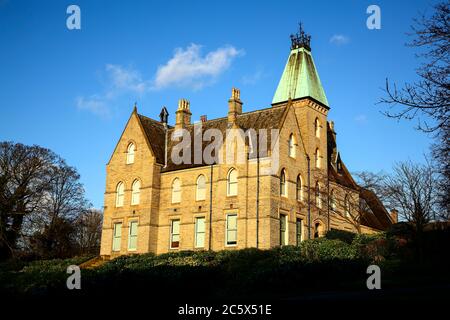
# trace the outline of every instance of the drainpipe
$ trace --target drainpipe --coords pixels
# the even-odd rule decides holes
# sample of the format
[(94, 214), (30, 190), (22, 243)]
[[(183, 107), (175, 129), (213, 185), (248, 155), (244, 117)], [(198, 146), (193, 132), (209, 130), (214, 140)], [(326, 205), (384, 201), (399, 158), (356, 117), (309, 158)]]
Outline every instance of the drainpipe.
[(165, 139), (165, 151), (164, 168), (168, 167), (167, 166), (168, 160), (168, 130), (167, 123), (164, 123)]
[(213, 185), (212, 180), (213, 182), (213, 164), (211, 164), (210, 169), (210, 199), (209, 218), (209, 243), (208, 250), (212, 250), (212, 212), (213, 190), (212, 192)]
[[(257, 179), (256, 198), (256, 248), (259, 248), (259, 197), (260, 179), (259, 175), (260, 169), (259, 149), (259, 148), (257, 147)], [(259, 141), (259, 138), (258, 141), (257, 145), (258, 145)]]
[(330, 182), (328, 174), (328, 171), (327, 173), (327, 231), (330, 231)]
[(308, 154), (306, 154), (307, 161), (307, 165), (308, 175), (307, 173), (308, 179), (307, 177), (308, 181), (308, 239), (311, 239), (311, 203), (310, 190), (311, 192), (310, 183), (310, 158)]

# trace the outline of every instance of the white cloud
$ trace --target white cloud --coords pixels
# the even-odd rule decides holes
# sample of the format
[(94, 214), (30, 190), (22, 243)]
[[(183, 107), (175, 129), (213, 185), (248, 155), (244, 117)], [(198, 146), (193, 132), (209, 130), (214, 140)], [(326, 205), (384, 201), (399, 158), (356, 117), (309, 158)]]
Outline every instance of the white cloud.
[(262, 70), (257, 70), (257, 71), (251, 74), (244, 75), (241, 80), (241, 82), (245, 85), (254, 85), (264, 77), (264, 74)]
[(82, 110), (86, 110), (91, 112), (102, 117), (109, 117), (110, 115), (110, 109), (108, 108), (106, 98), (102, 97), (96, 95), (86, 98), (81, 96), (76, 99), (76, 104), (78, 109)]
[(142, 93), (146, 91), (149, 87), (148, 82), (144, 81), (140, 73), (132, 68), (126, 68), (119, 65), (107, 64), (106, 67), (111, 83), (112, 89), (116, 90), (120, 90), (138, 93)]
[(208, 53), (204, 56), (201, 55), (201, 46), (196, 44), (192, 44), (185, 49), (181, 48), (176, 49), (173, 57), (165, 64), (158, 67), (154, 82), (153, 89), (161, 89), (171, 86), (186, 87), (190, 87), (194, 89), (199, 89), (212, 82), (221, 74), (229, 68), (233, 59), (244, 52), (231, 46), (222, 47)]
[(81, 96), (77, 97), (76, 102), (77, 108), (81, 110), (86, 110), (102, 117), (109, 117), (111, 114), (110, 106), (118, 96), (126, 94), (143, 95), (150, 87), (150, 83), (142, 78), (140, 72), (131, 67), (124, 67), (119, 65), (107, 64), (105, 67), (106, 77), (107, 81), (106, 82), (104, 91), (100, 94), (94, 94), (87, 97)]
[(364, 114), (361, 114), (357, 115), (354, 119), (357, 123), (362, 124), (368, 123), (367, 122), (368, 120), (366, 115)]
[(343, 45), (349, 43), (350, 39), (350, 38), (344, 35), (340, 34), (335, 34), (330, 38), (329, 42), (336, 45)]

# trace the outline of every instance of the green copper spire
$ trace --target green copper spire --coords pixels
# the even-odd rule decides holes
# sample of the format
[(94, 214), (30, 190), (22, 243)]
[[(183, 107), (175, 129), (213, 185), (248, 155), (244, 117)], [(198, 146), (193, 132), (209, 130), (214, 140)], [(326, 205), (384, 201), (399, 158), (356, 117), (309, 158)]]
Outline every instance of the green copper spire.
[(328, 107), (328, 102), (323, 89), (311, 54), (310, 43), (310, 37), (303, 32), (301, 24), (300, 25), (300, 32), (296, 35), (291, 35), (292, 46), (290, 54), (283, 73), (272, 101), (272, 104), (275, 104), (288, 101), (290, 97), (292, 100), (300, 98), (310, 97)]

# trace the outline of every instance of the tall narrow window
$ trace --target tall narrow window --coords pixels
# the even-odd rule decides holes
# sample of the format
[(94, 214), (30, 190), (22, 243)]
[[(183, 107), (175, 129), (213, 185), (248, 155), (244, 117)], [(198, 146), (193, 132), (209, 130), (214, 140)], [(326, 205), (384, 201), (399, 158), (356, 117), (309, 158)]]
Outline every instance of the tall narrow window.
[(140, 202), (140, 190), (141, 184), (139, 180), (135, 180), (132, 185), (132, 195), (131, 204), (134, 205), (138, 205)]
[(320, 152), (318, 148), (317, 148), (315, 152), (315, 164), (316, 168), (320, 168), (321, 167), (320, 162)]
[(346, 217), (351, 217), (351, 214), (350, 203), (348, 195), (346, 195), (344, 201), (344, 213)]
[(282, 169), (280, 176), (280, 195), (286, 197), (287, 197), (287, 191), (286, 174), (285, 169)]
[(229, 214), (227, 215), (226, 224), (226, 245), (229, 246), (233, 246), (237, 244), (237, 214)]
[(206, 179), (204, 175), (199, 175), (197, 179), (196, 188), (196, 200), (198, 201), (205, 200), (206, 196)]
[(129, 164), (130, 164), (134, 163), (135, 155), (135, 147), (134, 143), (130, 143), (128, 146), (127, 151), (126, 163)]
[(238, 191), (238, 181), (237, 170), (233, 168), (229, 170), (227, 180), (227, 195), (230, 196), (236, 196)]
[(296, 156), (296, 144), (295, 137), (292, 133), (289, 138), (289, 156), (293, 158), (297, 157)]
[(171, 223), (170, 243), (170, 248), (179, 248), (180, 240), (180, 220), (172, 220)]
[(296, 245), (299, 246), (302, 240), (303, 224), (303, 220), (299, 218), (297, 218), (296, 221)]
[(205, 237), (205, 218), (203, 217), (199, 217), (195, 219), (195, 247), (198, 248), (204, 247)]
[(119, 182), (116, 188), (116, 207), (122, 207), (124, 203), (124, 195), (125, 187), (123, 182)]
[(129, 227), (128, 249), (130, 251), (134, 251), (137, 249), (137, 245), (138, 227), (138, 221), (131, 221)]
[(332, 211), (336, 211), (336, 201), (335, 194), (334, 190), (331, 190), (330, 195), (330, 206)]
[(320, 123), (318, 118), (316, 118), (315, 121), (315, 136), (318, 138), (320, 138), (321, 128)]
[(287, 235), (288, 237), (287, 230), (287, 215), (280, 215), (280, 245), (282, 246), (287, 245), (288, 241)]
[(112, 250), (115, 251), (120, 251), (121, 245), (121, 239), (122, 223), (116, 223), (114, 224), (113, 235), (113, 243)]
[(301, 175), (299, 175), (297, 176), (296, 191), (296, 199), (299, 201), (303, 201), (303, 185)]
[(321, 197), (320, 188), (319, 182), (316, 182), (315, 199), (316, 205), (318, 208), (322, 208), (322, 201)]
[(172, 203), (180, 203), (181, 201), (181, 182), (179, 178), (175, 178), (172, 183)]

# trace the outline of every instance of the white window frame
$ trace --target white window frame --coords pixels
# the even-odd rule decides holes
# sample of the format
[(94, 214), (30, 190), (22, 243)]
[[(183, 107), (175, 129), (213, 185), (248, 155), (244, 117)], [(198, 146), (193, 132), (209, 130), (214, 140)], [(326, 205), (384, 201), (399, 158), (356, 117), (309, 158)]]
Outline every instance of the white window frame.
[[(201, 174), (197, 177), (196, 184), (196, 201), (202, 201), (206, 199), (206, 179), (205, 175)], [(203, 188), (200, 183), (200, 179), (203, 179)]]
[[(138, 221), (136, 220), (130, 220), (129, 223), (128, 242), (128, 251), (137, 251), (138, 239), (138, 226), (139, 228)], [(136, 234), (134, 235), (132, 235), (132, 225), (135, 224), (136, 224)], [(133, 247), (131, 246), (132, 238), (136, 239), (135, 240), (135, 246)]]
[(122, 207), (124, 206), (125, 190), (125, 185), (122, 181), (118, 183), (116, 187), (116, 207)]
[[(136, 179), (133, 181), (132, 188), (131, 205), (139, 205), (140, 203), (140, 195), (141, 183), (139, 179)], [(137, 187), (135, 186), (138, 185)]]
[[(113, 225), (113, 234), (112, 251), (115, 252), (120, 252), (121, 250), (122, 231), (122, 222), (115, 222)], [(120, 234), (117, 238), (116, 234), (116, 230), (120, 230)], [(121, 228), (117, 229), (119, 225), (120, 227)], [(118, 241), (115, 240), (118, 239)]]
[[(238, 194), (238, 173), (236, 169), (235, 168), (231, 168), (228, 172), (227, 177), (227, 196), (237, 196)], [(231, 178), (232, 172), (234, 176), (235, 174), (235, 181), (233, 180), (232, 182)], [(235, 186), (235, 189), (232, 189), (233, 186)]]
[[(181, 232), (181, 226), (180, 219), (172, 219), (174, 220), (170, 220), (170, 241), (169, 245), (170, 249), (178, 249), (180, 248)], [(178, 246), (173, 246), (174, 240), (174, 236), (178, 236)], [(173, 232), (175, 223), (178, 223), (178, 233), (175, 233)]]
[[(195, 220), (195, 224), (194, 226), (195, 230), (194, 244), (195, 248), (203, 248), (205, 247), (206, 233), (206, 220), (204, 216), (200, 217), (196, 217)], [(199, 230), (199, 221), (202, 220), (203, 222), (203, 231)], [(203, 235), (203, 244), (199, 244), (199, 235)]]
[(127, 149), (126, 164), (133, 164), (135, 160), (135, 152), (136, 148), (134, 143), (132, 142), (128, 145)]
[[(230, 213), (226, 215), (225, 228), (225, 246), (228, 247), (233, 247), (237, 246), (238, 240), (238, 217), (237, 213)], [(236, 228), (234, 229), (229, 229), (228, 224), (229, 226), (229, 221), (230, 217), (235, 217), (236, 221)], [(236, 234), (236, 238), (235, 243), (229, 243), (228, 236), (229, 232), (235, 232)]]
[[(171, 203), (180, 203), (181, 201), (181, 196), (182, 184), (180, 178), (176, 178), (172, 181), (171, 190)], [(178, 183), (178, 187), (176, 190), (175, 185), (176, 181)]]

